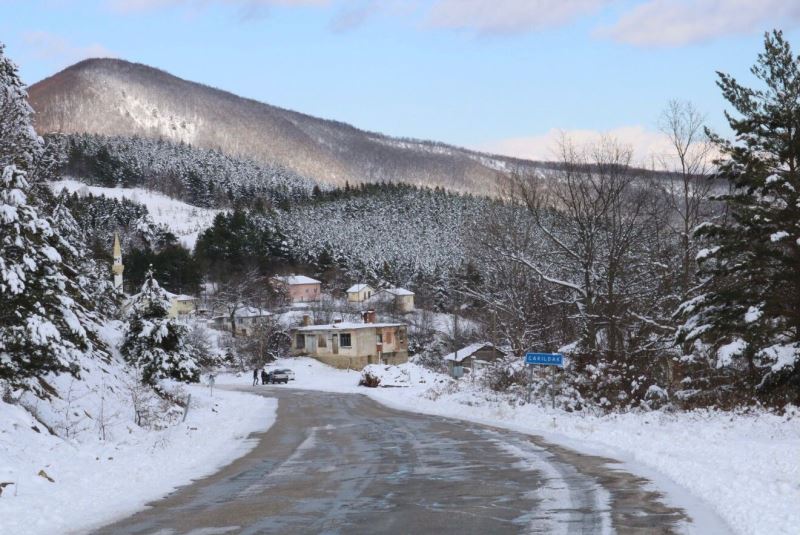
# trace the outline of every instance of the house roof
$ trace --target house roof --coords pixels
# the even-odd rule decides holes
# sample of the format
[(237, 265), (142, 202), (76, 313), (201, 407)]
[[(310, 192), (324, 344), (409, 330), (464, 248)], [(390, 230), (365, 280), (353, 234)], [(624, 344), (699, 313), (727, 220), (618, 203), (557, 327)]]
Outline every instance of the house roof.
[(276, 277), (276, 279), (289, 285), (314, 284), (319, 284), (322, 282), (307, 276), (301, 275), (289, 275), (287, 276), (282, 276)]
[[(260, 309), (256, 307), (242, 307), (237, 309), (234, 315), (238, 318), (265, 317), (272, 316), (272, 313), (264, 309)], [(213, 319), (217, 319), (221, 318), (225, 319), (229, 319), (230, 315), (229, 314), (215, 316)]]
[(335, 331), (354, 330), (372, 328), (402, 327), (406, 325), (399, 323), (364, 323), (343, 322), (334, 324), (314, 325), (299, 327), (294, 330), (304, 332), (324, 330)]
[(347, 289), (346, 292), (349, 293), (354, 293), (359, 292), (367, 288), (370, 288), (368, 284), (354, 284), (354, 285)]
[(493, 344), (489, 342), (478, 342), (465, 347), (457, 351), (444, 356), (443, 359), (447, 361), (461, 362), (465, 359), (473, 355), (477, 352), (487, 347), (494, 348)]
[(411, 291), (403, 288), (387, 288), (385, 291), (389, 293), (397, 296), (414, 295), (414, 292)]

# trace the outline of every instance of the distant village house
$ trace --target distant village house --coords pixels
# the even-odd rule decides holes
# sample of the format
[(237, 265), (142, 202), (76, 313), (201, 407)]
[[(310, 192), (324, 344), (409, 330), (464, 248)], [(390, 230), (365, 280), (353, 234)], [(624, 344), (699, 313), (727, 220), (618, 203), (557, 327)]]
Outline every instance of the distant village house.
[(196, 314), (198, 306), (198, 299), (193, 296), (182, 294), (174, 294), (167, 292), (170, 300), (170, 307), (168, 311), (168, 316), (172, 318), (181, 318)]
[(347, 301), (351, 303), (361, 303), (372, 297), (374, 289), (367, 284), (360, 283), (362, 284), (355, 284), (346, 290)]
[(312, 302), (320, 300), (321, 292), (321, 282), (313, 278), (302, 275), (289, 275), (287, 276), (278, 276), (273, 278), (273, 283), (277, 289), (281, 289), (285, 291), (289, 299), (293, 303)]
[(272, 317), (272, 313), (266, 310), (254, 307), (240, 307), (235, 312), (233, 316), (233, 322), (230, 314), (221, 315), (215, 316), (212, 320), (214, 327), (221, 330), (231, 331), (233, 326), (236, 335), (245, 336), (251, 335), (257, 327), (266, 323)]
[(505, 353), (495, 347), (492, 343), (486, 342), (477, 342), (442, 357), (448, 367), (448, 371), (452, 377), (461, 377), (465, 368), (473, 371), (477, 371), (493, 362), (500, 360), (505, 356)]
[(381, 303), (390, 307), (399, 312), (408, 312), (413, 311), (415, 307), (414, 300), (415, 292), (402, 288), (386, 288), (375, 292), (369, 300), (372, 303)]
[(291, 353), (295, 356), (309, 356), (336, 368), (361, 370), (368, 364), (400, 364), (408, 361), (408, 342), (406, 325), (399, 323), (377, 323), (374, 311), (369, 311), (364, 314), (364, 323), (346, 322), (339, 322), (323, 325), (310, 325), (309, 316), (304, 317), (304, 325), (291, 331), (292, 340)]

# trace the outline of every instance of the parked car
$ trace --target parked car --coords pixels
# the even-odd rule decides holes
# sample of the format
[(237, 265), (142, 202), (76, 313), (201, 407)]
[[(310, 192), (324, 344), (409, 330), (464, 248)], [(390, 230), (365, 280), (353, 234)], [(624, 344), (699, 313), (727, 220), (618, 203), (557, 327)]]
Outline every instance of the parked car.
[(268, 374), (268, 382), (271, 384), (282, 383), (286, 384), (289, 380), (289, 376), (285, 372), (285, 370), (275, 370)]
[(289, 380), (295, 380), (295, 374), (292, 370), (288, 369), (279, 369), (278, 372), (284, 373), (288, 376)]

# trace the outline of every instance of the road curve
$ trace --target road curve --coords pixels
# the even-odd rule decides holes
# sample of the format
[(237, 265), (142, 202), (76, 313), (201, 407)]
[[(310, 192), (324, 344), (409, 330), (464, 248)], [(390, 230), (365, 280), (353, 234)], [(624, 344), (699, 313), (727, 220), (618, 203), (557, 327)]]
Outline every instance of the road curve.
[(364, 396), (293, 390), (279, 387), (252, 387), (254, 391), (279, 398), (277, 421), (267, 432), (258, 435), (255, 449), (215, 474), (181, 488), (137, 514), (97, 530), (98, 534), (214, 535), (218, 534), (307, 533), (345, 534), (360, 533), (674, 533), (687, 518), (683, 510), (665, 506), (648, 481), (613, 467), (613, 459), (582, 455), (531, 436), (460, 421), (392, 410)]

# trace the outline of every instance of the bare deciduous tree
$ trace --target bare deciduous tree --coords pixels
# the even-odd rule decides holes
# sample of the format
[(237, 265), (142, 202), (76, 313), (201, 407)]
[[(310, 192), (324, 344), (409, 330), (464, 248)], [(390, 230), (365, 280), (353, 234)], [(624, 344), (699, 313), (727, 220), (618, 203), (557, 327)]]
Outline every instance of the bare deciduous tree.
[(698, 111), (690, 101), (671, 100), (662, 113), (659, 123), (660, 130), (667, 138), (671, 152), (659, 156), (661, 167), (672, 173), (672, 177), (665, 179), (661, 185), (666, 203), (672, 216), (666, 220), (669, 227), (679, 238), (680, 256), (680, 267), (679, 290), (681, 299), (685, 300), (693, 283), (693, 277), (697, 247), (692, 235), (693, 229), (708, 216), (709, 196), (714, 184), (709, 178), (714, 154), (714, 146), (708, 139), (704, 131), (705, 116)]

